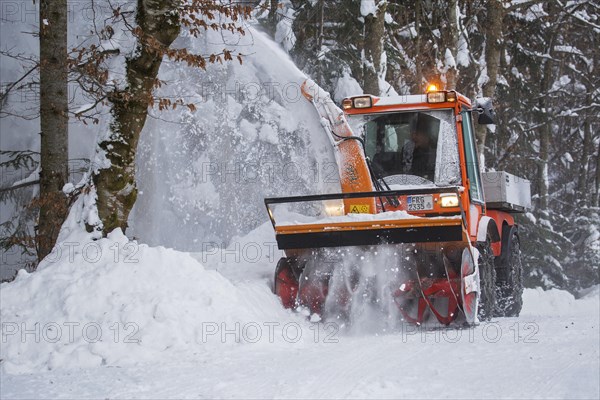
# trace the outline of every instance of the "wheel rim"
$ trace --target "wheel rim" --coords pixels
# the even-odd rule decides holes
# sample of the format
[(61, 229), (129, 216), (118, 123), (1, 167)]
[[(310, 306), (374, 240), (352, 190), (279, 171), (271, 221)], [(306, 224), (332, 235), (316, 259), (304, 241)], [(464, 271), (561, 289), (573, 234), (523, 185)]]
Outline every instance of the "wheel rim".
[(462, 307), (465, 317), (467, 323), (472, 324), (476, 322), (479, 299), (480, 283), (479, 275), (477, 266), (475, 264), (471, 249), (465, 248), (463, 252), (461, 264), (461, 297)]

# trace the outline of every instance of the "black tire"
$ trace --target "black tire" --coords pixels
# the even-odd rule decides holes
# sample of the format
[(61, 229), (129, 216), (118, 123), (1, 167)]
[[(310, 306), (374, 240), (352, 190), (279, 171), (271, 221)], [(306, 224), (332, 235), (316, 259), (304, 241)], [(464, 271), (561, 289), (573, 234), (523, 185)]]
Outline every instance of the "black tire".
[(497, 304), (496, 315), (507, 317), (518, 317), (522, 308), (523, 302), (522, 298), (523, 290), (523, 269), (522, 264), (519, 238), (514, 229), (509, 232), (510, 237), (507, 242), (508, 248), (506, 249), (507, 253), (498, 267), (497, 292)]
[(478, 310), (478, 319), (481, 321), (487, 321), (491, 319), (494, 314), (496, 307), (496, 274), (494, 266), (494, 255), (491, 246), (491, 239), (488, 235), (486, 242), (478, 245), (479, 255), (478, 263), (480, 278), (480, 294)]
[(298, 270), (298, 263), (297, 259), (284, 257), (279, 260), (275, 272), (273, 286), (273, 293), (277, 295), (285, 308), (294, 308), (299, 285), (298, 280), (299, 273)]

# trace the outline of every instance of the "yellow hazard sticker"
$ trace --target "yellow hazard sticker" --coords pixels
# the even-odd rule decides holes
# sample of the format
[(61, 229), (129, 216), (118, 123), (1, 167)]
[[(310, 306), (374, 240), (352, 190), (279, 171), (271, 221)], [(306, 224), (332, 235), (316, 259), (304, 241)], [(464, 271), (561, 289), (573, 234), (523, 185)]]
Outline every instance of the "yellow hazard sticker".
[(367, 204), (355, 204), (357, 205), (352, 205), (350, 208), (350, 213), (370, 213), (370, 206)]

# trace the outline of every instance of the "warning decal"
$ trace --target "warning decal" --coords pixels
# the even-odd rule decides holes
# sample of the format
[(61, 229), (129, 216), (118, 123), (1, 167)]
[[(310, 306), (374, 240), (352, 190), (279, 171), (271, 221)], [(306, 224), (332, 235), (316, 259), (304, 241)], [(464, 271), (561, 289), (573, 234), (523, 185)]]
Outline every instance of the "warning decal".
[(367, 204), (355, 204), (357, 205), (352, 205), (350, 208), (350, 213), (370, 213), (370, 206)]

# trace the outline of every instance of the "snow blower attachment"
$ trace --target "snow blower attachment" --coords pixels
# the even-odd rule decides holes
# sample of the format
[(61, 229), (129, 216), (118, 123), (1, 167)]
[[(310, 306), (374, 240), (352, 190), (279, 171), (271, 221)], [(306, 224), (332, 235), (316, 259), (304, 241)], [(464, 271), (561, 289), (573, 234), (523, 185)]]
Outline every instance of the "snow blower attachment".
[[(270, 218), (275, 230), (278, 247), (293, 256), (282, 259), (276, 275), (275, 291), (287, 307), (293, 307), (296, 302), (309, 308), (312, 313), (321, 314), (329, 291), (328, 282), (334, 265), (342, 262), (348, 247), (358, 247), (368, 251), (376, 251), (376, 246), (391, 246), (399, 244), (411, 244), (409, 258), (425, 264), (413, 270), (411, 277), (396, 283), (393, 298), (404, 319), (417, 324), (424, 322), (426, 309), (430, 310), (440, 323), (449, 324), (459, 314), (459, 308), (464, 309), (465, 321), (475, 323), (475, 314), (471, 311), (477, 309), (479, 283), (464, 219), (464, 213), (458, 200), (462, 194), (457, 186), (376, 192), (368, 192), (265, 199)], [(364, 203), (375, 203), (378, 213), (360, 213), (361, 209), (354, 203), (344, 204), (344, 201), (359, 199)], [(421, 217), (407, 213), (406, 208), (426, 208), (429, 213), (421, 212)], [(430, 264), (440, 254), (442, 258), (438, 265), (442, 265), (444, 270), (433, 271)], [(335, 293), (336, 297), (348, 300), (350, 293)], [(454, 260), (459, 268), (452, 265), (450, 259)], [(449, 203), (450, 207), (442, 208), (444, 203)], [(431, 269), (427, 274), (423, 268)], [(421, 259), (414, 254), (424, 255)], [(449, 202), (447, 198), (457, 199)], [(419, 272), (427, 276), (420, 277)]]
[[(379, 192), (334, 194), (283, 198), (264, 199), (275, 231), (278, 246), (281, 250), (352, 246), (364, 246), (386, 244), (457, 241), (467, 241), (458, 200), (460, 194), (456, 187), (428, 189), (396, 190)], [(437, 217), (423, 218), (413, 216), (400, 207), (405, 204), (410, 205), (417, 204), (433, 211)], [(456, 205), (445, 214), (441, 209), (441, 201), (447, 197), (456, 198)], [(373, 214), (368, 212), (372, 204), (377, 204), (373, 208), (381, 212)], [(348, 202), (357, 199), (363, 204)], [(302, 206), (292, 207), (298, 204)]]
[[(311, 81), (302, 84), (302, 93), (314, 106), (331, 141), (338, 166), (342, 193), (265, 199), (265, 204), (275, 231), (278, 247), (286, 253), (276, 267), (274, 289), (285, 307), (307, 306), (311, 313), (324, 314), (326, 304), (338, 304), (337, 310), (347, 310), (366, 268), (395, 271), (385, 283), (385, 289), (404, 321), (420, 324), (431, 318), (445, 325), (458, 321), (474, 324), (493, 315), (519, 315), (522, 289), (512, 283), (521, 282), (520, 256), (513, 249), (519, 250), (517, 227), (510, 212), (523, 211), (528, 205), (528, 195), (521, 195), (517, 201), (513, 198), (495, 199), (494, 204), (501, 204), (502, 208), (487, 207), (483, 196), (483, 182), (488, 190), (494, 183), (484, 182), (478, 168), (471, 113), (484, 114), (478, 120), (488, 122), (492, 120), (491, 105), (473, 109), (469, 100), (454, 91), (435, 91), (422, 95), (382, 98), (366, 95), (343, 99), (343, 111), (332, 102), (329, 95)], [(340, 270), (348, 271), (341, 284), (332, 284), (332, 276), (338, 276)], [(529, 191), (528, 181), (516, 179), (523, 186), (515, 192)], [(364, 297), (379, 303), (381, 299), (365, 293)], [(375, 258), (379, 253), (392, 254), (384, 259)]]

